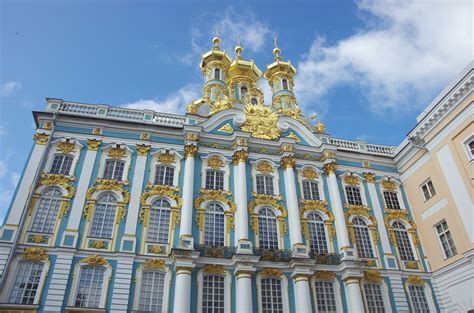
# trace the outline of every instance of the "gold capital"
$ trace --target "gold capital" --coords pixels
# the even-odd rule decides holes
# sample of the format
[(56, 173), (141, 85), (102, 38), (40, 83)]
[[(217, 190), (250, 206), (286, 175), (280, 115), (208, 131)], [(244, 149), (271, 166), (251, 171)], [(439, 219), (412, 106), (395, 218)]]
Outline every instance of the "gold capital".
[(364, 176), (367, 181), (367, 182), (372, 183), (376, 182), (375, 181), (375, 174), (373, 173), (368, 172), (363, 174)]
[(143, 156), (147, 155), (147, 154), (149, 151), (151, 147), (149, 145), (141, 144), (137, 144), (137, 149), (138, 155)]
[(92, 139), (88, 139), (87, 143), (88, 145), (88, 149), (90, 150), (97, 151), (101, 143), (101, 141), (100, 140)]
[(44, 248), (40, 248), (33, 247), (29, 248), (26, 248), (25, 251), (24, 255), (24, 259), (29, 260), (38, 261), (42, 260), (46, 260), (48, 257)]
[(324, 164), (324, 170), (326, 175), (335, 174), (336, 172), (337, 166), (335, 162), (329, 162), (331, 163)]
[(193, 159), (196, 155), (198, 150), (198, 147), (195, 145), (186, 145), (185, 144), (184, 149), (185, 158), (189, 157), (193, 157)]
[(37, 144), (41, 145), (45, 145), (47, 143), (49, 136), (48, 134), (41, 133), (37, 133), (34, 135), (34, 139)]
[(296, 161), (294, 157), (292, 156), (286, 156), (282, 158), (282, 164), (284, 169), (290, 168), (294, 168)]
[(233, 156), (234, 165), (236, 165), (240, 162), (246, 162), (246, 161), (248, 157), (248, 152), (244, 150), (239, 150), (241, 151), (236, 151)]

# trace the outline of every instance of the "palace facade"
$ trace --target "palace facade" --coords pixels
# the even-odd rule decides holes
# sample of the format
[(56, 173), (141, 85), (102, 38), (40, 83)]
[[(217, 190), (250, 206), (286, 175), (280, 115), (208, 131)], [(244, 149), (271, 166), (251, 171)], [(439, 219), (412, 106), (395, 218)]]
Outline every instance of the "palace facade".
[[(0, 233), (1, 312), (418, 312), (440, 312), (446, 298), (431, 270), (444, 266), (426, 221), (434, 223), (433, 214), (444, 211), (446, 224), (435, 224), (442, 234), (449, 232), (457, 241), (457, 228), (471, 213), (463, 206), (472, 194), (459, 198), (450, 187), (438, 187), (437, 176), (419, 188), (421, 174), (414, 175), (412, 163), (420, 165), (410, 154), (424, 160), (426, 152), (410, 140), (397, 147), (334, 138), (327, 133), (324, 124), (305, 117), (298, 106), (293, 90), (295, 69), (290, 62), (282, 60), (278, 46), (273, 50), (275, 58), (263, 75), (272, 89), (272, 104), (264, 104), (263, 92), (258, 86), (262, 73), (254, 62), (244, 58), (242, 47), (236, 46), (234, 59), (219, 47), (220, 40), (216, 36), (212, 50), (202, 56), (201, 67), (204, 78), (202, 98), (192, 102), (183, 115), (47, 99), (46, 110), (33, 113), (37, 128), (29, 157)], [(440, 208), (426, 218), (422, 217), (428, 205), (416, 200), (418, 191), (431, 195), (433, 189), (453, 210), (459, 205), (459, 214), (455, 216)], [(472, 256), (472, 241), (457, 244), (455, 253), (447, 236), (448, 249), (441, 237), (441, 247), (465, 265)], [(472, 85), (466, 106), (472, 115)], [(439, 152), (443, 160), (449, 159), (445, 152)]]

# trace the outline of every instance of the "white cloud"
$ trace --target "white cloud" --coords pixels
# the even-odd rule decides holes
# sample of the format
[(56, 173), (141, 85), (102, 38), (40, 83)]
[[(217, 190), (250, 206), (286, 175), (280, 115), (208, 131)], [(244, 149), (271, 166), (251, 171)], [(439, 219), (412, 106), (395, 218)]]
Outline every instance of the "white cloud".
[(4, 82), (0, 87), (0, 95), (5, 96), (11, 95), (13, 92), (21, 90), (22, 86), (23, 85), (19, 82), (15, 81)]
[(158, 112), (171, 113), (184, 113), (186, 106), (192, 101), (200, 98), (200, 94), (201, 86), (197, 84), (188, 84), (181, 88), (177, 91), (171, 94), (163, 100), (156, 99), (152, 99), (148, 100), (141, 99), (135, 102), (124, 104), (122, 106), (127, 108), (138, 109), (142, 109), (153, 110)]
[(3, 178), (8, 172), (7, 165), (6, 161), (0, 160), (0, 178)]
[(324, 37), (318, 36), (307, 53), (298, 65), (298, 74), (296, 78), (296, 87), (300, 102), (307, 106), (317, 106), (331, 88), (345, 83), (359, 88), (367, 97), (371, 108), (376, 112), (401, 111), (425, 106), (429, 100), (473, 58), (472, 49), (472, 5), (469, 1), (441, 2), (415, 1), (386, 1), (364, 0), (357, 2), (359, 12), (365, 19), (365, 28), (353, 35), (332, 44), (328, 43)]

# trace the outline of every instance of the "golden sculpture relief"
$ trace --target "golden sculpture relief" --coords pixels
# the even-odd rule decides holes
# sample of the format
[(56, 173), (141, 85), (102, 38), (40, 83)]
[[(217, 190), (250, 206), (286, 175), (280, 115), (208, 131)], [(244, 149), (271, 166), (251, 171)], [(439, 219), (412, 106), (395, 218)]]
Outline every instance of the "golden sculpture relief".
[(388, 190), (392, 190), (391, 191), (396, 189), (396, 183), (392, 180), (383, 180), (382, 183), (383, 188)]
[(37, 133), (34, 135), (34, 139), (36, 143), (36, 144), (43, 145), (47, 144), (49, 136), (48, 134), (41, 133)]
[(150, 134), (148, 133), (141, 133), (140, 138), (142, 140), (149, 140), (150, 138)]
[(246, 104), (244, 111), (246, 116), (246, 120), (241, 128), (244, 131), (251, 133), (251, 136), (255, 138), (271, 140), (279, 138), (281, 133), (277, 126), (278, 114), (276, 113), (269, 107), (259, 104), (258, 105)]
[(421, 276), (413, 275), (412, 275), (407, 278), (407, 283), (412, 284), (423, 285), (427, 282), (420, 277)]
[(344, 177), (344, 182), (349, 185), (354, 186), (358, 184), (359, 180), (357, 176), (353, 175), (347, 175), (345, 176)]
[(406, 263), (406, 268), (409, 269), (419, 269), (418, 262), (414, 261), (410, 261)]
[(136, 148), (137, 148), (138, 155), (142, 156), (146, 156), (150, 150), (151, 147), (149, 145), (141, 144), (137, 144)]
[(321, 161), (325, 161), (327, 159), (335, 159), (336, 155), (335, 156), (335, 152), (331, 151), (324, 151), (321, 156)]
[(320, 134), (324, 134), (326, 130), (326, 128), (325, 124), (324, 124), (320, 121), (316, 124), (315, 128), (317, 133)]
[(51, 128), (53, 127), (51, 122), (49, 121), (47, 121), (43, 123), (43, 128), (49, 130), (53, 129)]
[(147, 259), (145, 263), (143, 265), (144, 269), (153, 270), (164, 270), (165, 266), (165, 261), (161, 259)]
[(214, 155), (209, 158), (208, 158), (207, 162), (207, 166), (214, 169), (221, 169), (224, 165), (224, 161), (219, 157), (215, 155)]
[(191, 141), (198, 141), (199, 139), (199, 135), (196, 133), (187, 133), (186, 136), (186, 140)]
[(336, 273), (332, 271), (318, 271), (314, 274), (314, 278), (316, 279), (323, 280), (334, 280), (336, 277)]
[(363, 174), (368, 183), (374, 183), (375, 181), (375, 174), (373, 173), (367, 172)]
[(233, 160), (235, 165), (236, 165), (240, 162), (246, 162), (246, 161), (248, 157), (248, 152), (244, 150), (239, 150), (241, 151), (236, 151), (233, 156)]
[(32, 247), (27, 247), (29, 248), (25, 248), (25, 251), (23, 257), (26, 260), (37, 261), (46, 260), (49, 258), (47, 254), (46, 255), (46, 251), (44, 248)]
[(167, 152), (163, 152), (165, 153), (159, 153), (156, 158), (157, 158), (158, 163), (159, 162), (167, 165), (175, 163), (176, 158), (174, 154)]
[(157, 245), (149, 245), (147, 250), (148, 253), (159, 254), (163, 252), (164, 252), (161, 246)]
[(100, 140), (92, 139), (88, 139), (87, 142), (89, 151), (90, 150), (97, 151), (100, 145), (101, 145), (101, 141)]
[(272, 165), (268, 162), (266, 161), (262, 161), (258, 163), (256, 167), (257, 171), (258, 171), (265, 174), (273, 173), (274, 169)]
[(207, 273), (217, 274), (221, 274), (225, 273), (224, 267), (222, 265), (212, 264), (206, 264), (204, 268), (203, 269), (204, 272)]
[(367, 282), (376, 283), (381, 283), (383, 279), (380, 272), (376, 270), (367, 270), (365, 271), (364, 272), (364, 278)]
[(101, 135), (102, 133), (102, 129), (100, 128), (94, 128), (92, 132), (92, 134), (97, 135)]
[(70, 153), (75, 151), (74, 148), (75, 148), (75, 144), (72, 142), (66, 141), (64, 142), (59, 142), (57, 145), (57, 149), (63, 153), (66, 154), (70, 154)]
[(108, 156), (115, 159), (119, 159), (124, 157), (126, 152), (125, 153), (125, 148), (122, 148), (118, 146), (117, 147), (113, 147), (109, 149), (108, 154)]
[(318, 173), (313, 169), (309, 167), (305, 167), (301, 172), (302, 177), (313, 180), (314, 179), (318, 177)]
[(185, 158), (189, 157), (193, 157), (193, 159), (196, 155), (198, 150), (198, 147), (195, 145), (185, 145), (184, 148), (184, 152)]
[(104, 265), (108, 264), (107, 260), (101, 256), (97, 255), (91, 255), (81, 260), (82, 263), (85, 263), (91, 265)]
[(104, 241), (102, 240), (93, 240), (91, 241), (90, 242), (90, 247), (96, 249), (102, 249), (106, 247), (106, 245)]
[(223, 110), (229, 109), (233, 107), (232, 103), (229, 99), (225, 94), (221, 94), (223, 95), (218, 96), (216, 101), (212, 104), (211, 105), (210, 115), (214, 115), (214, 114)]
[(260, 275), (265, 276), (275, 276), (280, 277), (284, 274), (283, 273), (281, 270), (274, 268), (267, 268), (259, 273)]
[(326, 175), (335, 174), (336, 174), (336, 172), (337, 166), (335, 162), (332, 162), (324, 164), (324, 170)]
[(179, 219), (181, 210), (182, 202), (182, 198), (179, 193), (179, 189), (178, 188), (165, 185), (164, 186), (158, 185), (153, 185), (149, 183), (146, 187), (146, 191), (142, 194), (140, 202), (141, 206), (139, 213), (139, 222), (143, 224), (145, 228), (148, 224), (148, 219), (149, 215), (150, 205), (147, 200), (151, 197), (159, 195), (160, 196), (165, 196), (172, 199), (176, 202), (176, 206), (171, 206), (171, 219), (170, 224), (171, 230), (174, 230), (176, 225), (180, 223)]
[(292, 156), (286, 156), (282, 158), (282, 165), (284, 169), (290, 168), (294, 168), (296, 161), (294, 157)]
[(298, 136), (293, 132), (289, 132), (291, 133), (286, 137), (289, 138), (295, 139), (296, 142), (300, 142), (300, 140)]
[(233, 133), (234, 131), (233, 127), (228, 123), (226, 123), (226, 124), (219, 128), (218, 131), (226, 133)]
[(37, 235), (33, 235), (29, 236), (29, 241), (33, 242), (34, 243), (45, 243), (47, 242), (47, 238), (43, 235), (35, 234)]

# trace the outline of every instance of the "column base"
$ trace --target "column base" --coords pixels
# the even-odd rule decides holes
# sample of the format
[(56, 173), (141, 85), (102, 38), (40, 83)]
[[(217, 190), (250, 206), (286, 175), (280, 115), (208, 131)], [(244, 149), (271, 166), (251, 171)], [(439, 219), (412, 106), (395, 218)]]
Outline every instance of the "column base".
[(194, 250), (194, 239), (192, 236), (186, 235), (182, 235), (179, 240), (179, 244), (178, 245), (179, 249), (188, 250)]
[(245, 239), (241, 239), (240, 241), (239, 239), (236, 249), (236, 253), (239, 254), (253, 254), (253, 249), (251, 241)]
[(303, 244), (294, 244), (292, 248), (292, 257), (297, 258), (309, 258), (309, 254), (307, 246)]
[(341, 255), (341, 259), (342, 261), (347, 260), (358, 260), (358, 256), (356, 250), (350, 247), (342, 247), (340, 250)]

